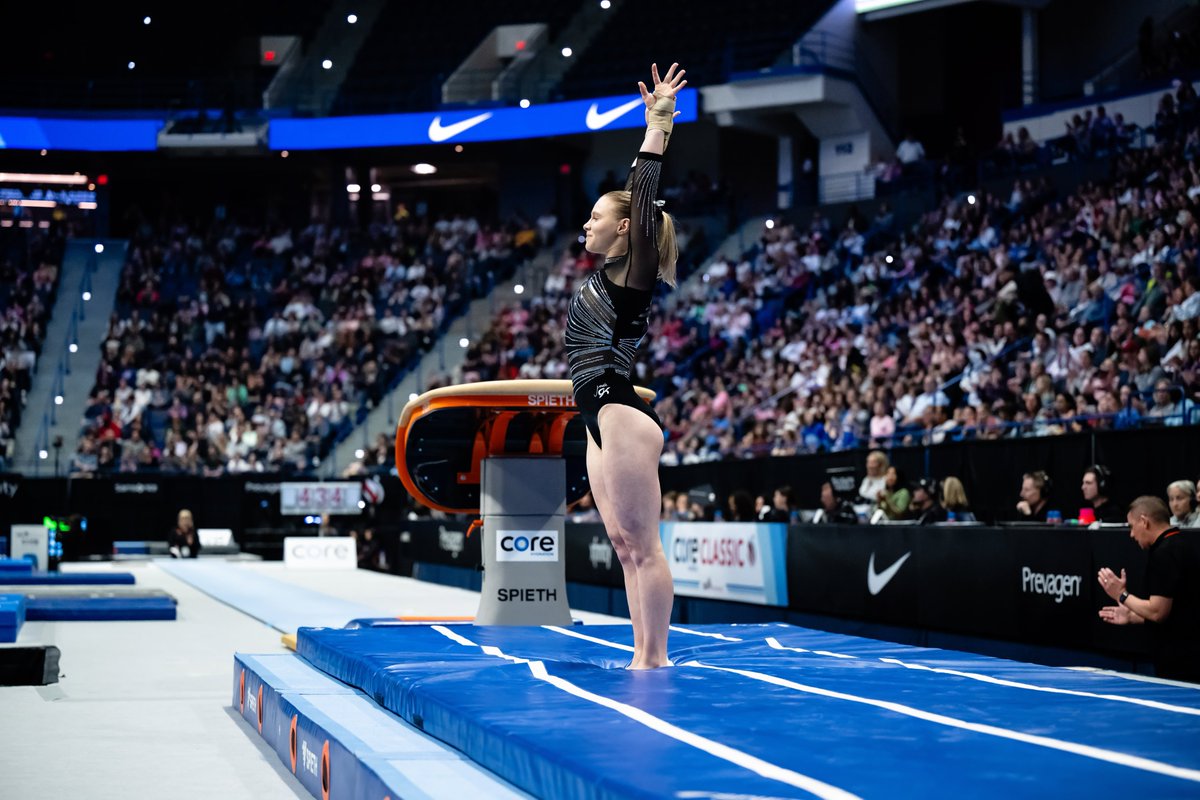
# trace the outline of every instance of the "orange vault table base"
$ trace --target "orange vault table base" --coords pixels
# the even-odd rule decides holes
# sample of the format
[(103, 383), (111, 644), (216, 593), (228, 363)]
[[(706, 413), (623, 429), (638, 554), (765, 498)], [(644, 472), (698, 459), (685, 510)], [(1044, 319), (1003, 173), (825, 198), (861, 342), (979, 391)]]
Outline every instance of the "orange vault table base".
[[(585, 428), (574, 402), (571, 383), (566, 380), (489, 381), (431, 390), (405, 405), (396, 432), (396, 467), (404, 486), (420, 502), (442, 512), (480, 514), (483, 526), (484, 579), (476, 623), (522, 625), (571, 624), (566, 597), (562, 541), (565, 509), (587, 493)], [(650, 390), (639, 388), (637, 394), (649, 403), (655, 396)]]

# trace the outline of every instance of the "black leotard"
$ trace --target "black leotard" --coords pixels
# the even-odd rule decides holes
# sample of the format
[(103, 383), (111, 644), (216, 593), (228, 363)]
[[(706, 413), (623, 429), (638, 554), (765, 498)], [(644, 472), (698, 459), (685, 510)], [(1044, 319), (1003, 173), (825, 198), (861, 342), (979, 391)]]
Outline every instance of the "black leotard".
[(629, 184), (632, 196), (629, 247), (625, 255), (611, 259), (582, 282), (569, 305), (565, 335), (565, 344), (576, 403), (587, 427), (597, 445), (602, 445), (598, 421), (599, 409), (610, 403), (627, 405), (645, 413), (661, 427), (661, 422), (649, 404), (636, 395), (630, 378), (636, 353), (647, 332), (651, 302), (658, 275), (659, 256), (657, 242), (661, 214), (655, 202), (661, 171), (661, 155), (641, 152), (634, 165)]

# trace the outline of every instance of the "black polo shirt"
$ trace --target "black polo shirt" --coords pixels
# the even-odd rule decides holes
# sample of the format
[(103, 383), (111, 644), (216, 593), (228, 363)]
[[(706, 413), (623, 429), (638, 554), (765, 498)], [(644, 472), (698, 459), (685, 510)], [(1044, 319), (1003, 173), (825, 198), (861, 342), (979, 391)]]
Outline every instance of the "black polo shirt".
[(1181, 536), (1178, 528), (1171, 527), (1159, 536), (1149, 549), (1146, 576), (1147, 596), (1157, 595), (1172, 598), (1172, 608), (1167, 618), (1160, 623), (1148, 623), (1154, 641), (1156, 671), (1160, 677), (1196, 682), (1200, 682), (1200, 560), (1196, 548), (1197, 543)]

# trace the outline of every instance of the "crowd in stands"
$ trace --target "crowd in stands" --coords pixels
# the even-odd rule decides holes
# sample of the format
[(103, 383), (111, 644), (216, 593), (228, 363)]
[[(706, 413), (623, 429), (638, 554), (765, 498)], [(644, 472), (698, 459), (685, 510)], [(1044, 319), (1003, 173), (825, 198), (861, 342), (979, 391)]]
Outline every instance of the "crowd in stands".
[(45, 229), (19, 227), (8, 218), (9, 226), (0, 228), (0, 469), (6, 468), (13, 460), (16, 432), (21, 421), (26, 395), (31, 385), (31, 376), (41, 352), (45, 328), (55, 299), (66, 234), (57, 224)]
[[(1114, 180), (1059, 194), (1045, 177), (1021, 177), (1007, 194), (950, 195), (909, 230), (899, 230), (886, 204), (869, 221), (852, 214), (839, 229), (818, 211), (804, 224), (776, 222), (763, 230), (760, 242), (739, 259), (712, 261), (699, 281), (686, 282), (655, 311), (634, 379), (658, 391), (657, 411), (667, 430), (664, 464), (978, 438), (982, 439), (1196, 422), (1200, 372), (1200, 224), (1195, 217), (1200, 189), (1200, 130), (1180, 128), (1174, 137), (1114, 156)], [(534, 297), (499, 312), (492, 327), (470, 353), (460, 380), (567, 377), (561, 342), (565, 308), (577, 281), (595, 266), (593, 258), (575, 249), (565, 253)]]
[(1156, 141), (1173, 140), (1194, 130), (1200, 122), (1200, 100), (1191, 80), (1182, 80), (1160, 97), (1153, 120), (1147, 119), (1140, 124), (1126, 119), (1123, 113), (1110, 114), (1104, 104), (1079, 111), (1065, 121), (1063, 134), (1041, 141), (1035, 139), (1025, 125), (1006, 131), (995, 145), (976, 149), (968, 142), (962, 127), (957, 128), (944, 152), (935, 155), (926, 152), (924, 145), (910, 131), (898, 143), (893, 157), (874, 161), (866, 168), (867, 175), (873, 180), (877, 197), (915, 187), (932, 187), (940, 193), (965, 190), (982, 179), (1039, 171), (1067, 160), (1105, 159)]
[[(743, 488), (732, 491), (721, 503), (706, 485), (688, 492), (667, 491), (662, 495), (661, 521), (708, 521), (805, 523), (846, 525), (902, 523), (925, 525), (945, 523), (1017, 522), (1044, 525), (1125, 525), (1128, 507), (1117, 500), (1111, 470), (1098, 463), (1084, 469), (1078, 485), (1053, 490), (1049, 476), (1039, 469), (1021, 475), (1017, 503), (1001, 511), (996, 518), (978, 519), (961, 479), (953, 475), (907, 481), (901, 470), (890, 462), (886, 453), (877, 449), (866, 456), (866, 473), (856, 488), (839, 492), (830, 479), (821, 483), (818, 494), (798, 492), (786, 484), (756, 498)], [(1200, 494), (1195, 480), (1171, 481), (1162, 495), (1171, 514), (1169, 524), (1182, 528), (1200, 528)]]
[(469, 299), (488, 290), (490, 277), (499, 277), (534, 250), (536, 237), (525, 223), (483, 224), (474, 219), (407, 216), (360, 231), (314, 223), (302, 229), (259, 229), (224, 223), (203, 231), (182, 224), (160, 233), (146, 226), (134, 237), (102, 352), (102, 359), (71, 468), (75, 474), (151, 471), (212, 475), (234, 473), (310, 471), (371, 406), (378, 403), (413, 357), (430, 346), (448, 321)]

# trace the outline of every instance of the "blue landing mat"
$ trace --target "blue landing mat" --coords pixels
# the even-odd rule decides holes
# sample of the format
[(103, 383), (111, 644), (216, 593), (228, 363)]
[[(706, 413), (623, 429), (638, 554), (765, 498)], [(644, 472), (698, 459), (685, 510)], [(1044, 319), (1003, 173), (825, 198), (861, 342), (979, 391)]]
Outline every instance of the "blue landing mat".
[(146, 620), (175, 620), (177, 615), (176, 602), (170, 597), (35, 597), (28, 600), (26, 609), (27, 619), (31, 621), (123, 621)]
[(0, 577), (12, 573), (30, 573), (33, 569), (33, 562), (24, 558), (20, 559), (13, 559), (4, 557), (0, 557)]
[(15, 642), (26, 619), (26, 601), (24, 595), (8, 594), (0, 594), (0, 643), (10, 643)]
[(386, 797), (420, 800), (435, 798), (518, 800), (527, 797), (446, 745), (426, 735), (373, 702), (361, 692), (330, 678), (294, 655), (234, 655), (233, 708), (257, 732), (314, 797), (347, 800), (379, 800)]
[(189, 559), (163, 559), (155, 562), (163, 570), (218, 600), (235, 608), (283, 633), (294, 633), (303, 625), (341, 626), (354, 618), (387, 616), (387, 612), (327, 595), (284, 582), (233, 563), (222, 561), (209, 562)]
[(677, 667), (647, 673), (624, 671), (632, 645), (629, 626), (586, 626), (582, 628), (388, 627), (345, 630), (301, 629), (297, 652), (315, 666), (363, 691), (391, 710), (534, 795), (556, 798), (707, 797), (713, 794), (838, 798), (893, 796), (1000, 798), (1097, 794), (1163, 798), (1200, 796), (1200, 687), (1176, 686), (817, 632), (780, 624), (675, 627), (670, 654)]
[(37, 585), (44, 586), (81, 585), (133, 585), (136, 581), (131, 573), (119, 573), (115, 572), (95, 573), (69, 572), (71, 573), (41, 572), (20, 573), (6, 572), (0, 575), (0, 585), (9, 586)]

